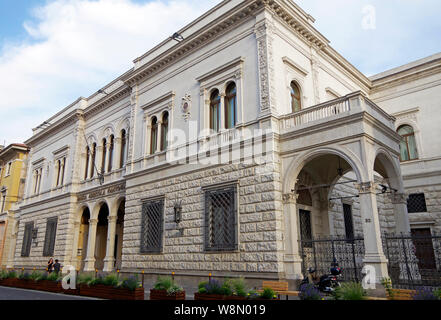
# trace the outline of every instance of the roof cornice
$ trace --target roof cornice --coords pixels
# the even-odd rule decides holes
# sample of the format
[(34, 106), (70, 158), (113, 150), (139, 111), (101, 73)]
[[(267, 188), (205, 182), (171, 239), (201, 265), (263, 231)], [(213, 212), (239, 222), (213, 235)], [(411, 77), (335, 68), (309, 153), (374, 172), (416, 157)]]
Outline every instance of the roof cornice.
[(46, 139), (48, 135), (54, 134), (67, 127), (71, 125), (83, 117), (83, 110), (79, 109), (75, 109), (64, 117), (61, 120), (36, 134), (24, 142), (31, 147), (40, 141)]
[(84, 114), (85, 118), (88, 118), (97, 113), (98, 113), (104, 109), (111, 104), (121, 100), (121, 99), (130, 95), (133, 89), (129, 86), (125, 85), (113, 92), (108, 94), (108, 95), (87, 107), (84, 111)]
[[(187, 56), (201, 47), (223, 35), (229, 30), (253, 16), (257, 13), (266, 9), (276, 16), (306, 41), (320, 50), (328, 46), (329, 41), (316, 30), (301, 14), (297, 12), (283, 0), (248, 0), (241, 3), (233, 9), (218, 17), (180, 42), (143, 65), (136, 68), (126, 74), (122, 79), (127, 85), (131, 86), (135, 85), (145, 78), (158, 73), (165, 68)], [(135, 60), (135, 63), (140, 63), (142, 59), (147, 57), (148, 53)], [(148, 52), (152, 53), (161, 46), (158, 46)], [(188, 26), (183, 29), (188, 30)], [(224, 1), (222, 4), (229, 1)], [(162, 42), (163, 45), (167, 42)]]

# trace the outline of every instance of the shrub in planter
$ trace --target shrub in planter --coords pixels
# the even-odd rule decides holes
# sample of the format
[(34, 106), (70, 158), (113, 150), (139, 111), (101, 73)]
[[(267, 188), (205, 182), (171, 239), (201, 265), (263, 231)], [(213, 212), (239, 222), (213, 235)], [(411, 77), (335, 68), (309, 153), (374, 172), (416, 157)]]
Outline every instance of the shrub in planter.
[(139, 281), (137, 276), (132, 276), (121, 281), (114, 275), (109, 275), (105, 277), (99, 277), (95, 278), (90, 275), (84, 275), (78, 279), (79, 286), (81, 295), (114, 300), (144, 300), (144, 289)]
[(207, 282), (205, 281), (198, 284), (198, 291), (195, 295), (195, 300), (244, 300), (247, 298), (245, 289), (244, 281), (239, 279), (226, 279), (222, 284), (219, 280), (211, 279)]
[(363, 300), (366, 298), (367, 294), (361, 284), (354, 282), (346, 282), (348, 283), (343, 283), (341, 286), (336, 288), (334, 294), (334, 299), (337, 300)]
[(182, 287), (176, 284), (171, 277), (158, 277), (157, 281), (154, 286), (154, 288), (150, 290), (150, 300), (185, 300), (185, 292)]
[(439, 290), (438, 292), (433, 291), (431, 288), (426, 287), (422, 287), (417, 289), (415, 294), (412, 296), (413, 300), (440, 300), (439, 294)]
[(261, 294), (260, 295), (260, 299), (267, 300), (275, 300), (277, 299), (277, 295), (275, 291), (273, 289), (269, 288), (264, 288)]
[(300, 287), (300, 291), (299, 298), (302, 300), (324, 300), (324, 298), (322, 294), (314, 285), (310, 284), (304, 284)]

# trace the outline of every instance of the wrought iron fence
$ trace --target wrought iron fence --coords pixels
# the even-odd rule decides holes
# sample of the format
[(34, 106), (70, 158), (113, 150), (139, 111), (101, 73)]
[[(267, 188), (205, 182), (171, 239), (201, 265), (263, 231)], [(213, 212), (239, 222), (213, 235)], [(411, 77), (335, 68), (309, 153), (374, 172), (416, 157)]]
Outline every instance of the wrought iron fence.
[(394, 287), (411, 289), (424, 286), (431, 287), (441, 287), (441, 234), (424, 234), (415, 232), (411, 234), (385, 234), (383, 237), (383, 246), (388, 262), (388, 271)]
[(360, 282), (362, 279), (363, 260), (365, 251), (364, 246), (364, 240), (362, 236), (356, 236), (351, 239), (349, 239), (343, 236), (333, 236), (331, 237), (316, 237), (309, 240), (301, 240), (302, 264), (303, 272), (306, 277), (309, 268), (315, 269), (319, 275), (328, 274), (333, 263), (334, 259), (343, 270), (342, 275), (342, 281), (355, 281)]

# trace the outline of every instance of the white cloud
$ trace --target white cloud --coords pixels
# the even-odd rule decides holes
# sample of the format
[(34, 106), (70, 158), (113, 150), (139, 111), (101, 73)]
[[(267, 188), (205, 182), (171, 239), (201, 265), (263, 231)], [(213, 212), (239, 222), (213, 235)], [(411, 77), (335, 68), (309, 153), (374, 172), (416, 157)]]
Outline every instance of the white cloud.
[[(0, 114), (8, 116), (0, 125), (0, 144), (24, 141), (32, 135), (31, 129), (81, 96), (88, 96), (130, 68), (133, 60), (222, 0), (158, 0), (142, 3), (138, 0), (72, 0), (50, 0), (47, 4), (34, 10), (34, 18), (23, 25), (28, 35), (26, 40), (19, 44), (0, 44)], [(440, 0), (331, 0), (295, 0), (298, 4), (317, 19), (316, 28), (332, 41), (331, 45), (364, 73), (372, 74), (440, 51), (441, 5)], [(363, 30), (363, 7), (371, 4), (376, 10), (376, 29)]]
[[(295, 0), (302, 8), (316, 18), (315, 27), (326, 37), (331, 41), (331, 45), (348, 60), (368, 76), (441, 51), (441, 44), (439, 32), (441, 28), (441, 0), (334, 0), (330, 1), (320, 0)], [(367, 12), (366, 8), (375, 9), (375, 28), (363, 28), (364, 19)]]
[(0, 113), (6, 115), (0, 127), (0, 144), (24, 141), (32, 135), (31, 129), (81, 96), (89, 95), (132, 67), (133, 59), (141, 55), (216, 4), (219, 0), (198, 1), (194, 0), (156, 1), (141, 3), (130, 0), (56, 0), (34, 9), (32, 21), (25, 22), (24, 26), (29, 39), (17, 45), (2, 45), (0, 52)]

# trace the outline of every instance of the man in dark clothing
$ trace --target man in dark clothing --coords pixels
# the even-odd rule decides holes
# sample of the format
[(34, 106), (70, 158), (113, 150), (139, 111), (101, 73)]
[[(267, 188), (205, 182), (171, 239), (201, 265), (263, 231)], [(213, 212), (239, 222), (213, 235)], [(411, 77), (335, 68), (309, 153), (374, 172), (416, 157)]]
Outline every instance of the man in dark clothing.
[(61, 268), (61, 263), (60, 265), (58, 258), (57, 260), (56, 258), (55, 263), (53, 266), (54, 271), (57, 275), (59, 273)]

